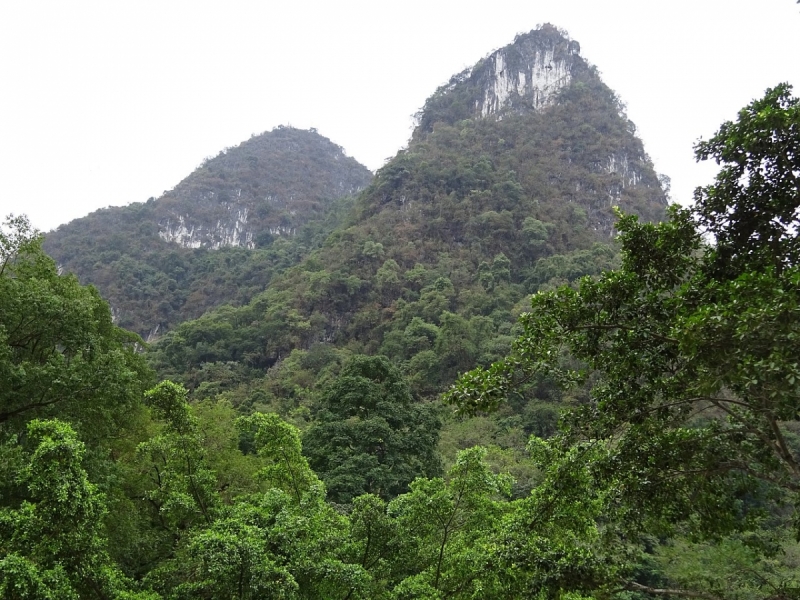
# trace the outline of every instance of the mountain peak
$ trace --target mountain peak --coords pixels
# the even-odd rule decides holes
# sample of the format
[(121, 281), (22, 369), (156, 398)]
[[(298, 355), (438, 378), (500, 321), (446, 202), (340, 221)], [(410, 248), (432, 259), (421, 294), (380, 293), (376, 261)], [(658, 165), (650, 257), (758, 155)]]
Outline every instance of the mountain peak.
[(337, 221), (349, 198), (371, 182), (373, 173), (346, 154), (342, 148), (313, 129), (307, 130), (279, 126), (210, 157), (171, 190), (144, 203), (102, 209), (62, 226), (46, 235), (44, 247), (66, 271), (75, 273), (83, 283), (93, 283), (112, 306), (116, 323), (151, 339), (185, 318), (196, 318), (211, 307), (227, 303), (241, 303), (263, 289), (275, 273), (299, 260)]
[(415, 136), (431, 132), (433, 123), (441, 121), (453, 123), (468, 118), (493, 117), (500, 118), (508, 112), (518, 113), (539, 110), (553, 103), (559, 91), (568, 86), (576, 75), (588, 71), (588, 65), (580, 55), (580, 43), (570, 39), (566, 32), (550, 24), (546, 24), (527, 33), (517, 35), (512, 43), (493, 52), (473, 66), (454, 76), (431, 97), (417, 116), (419, 125)]
[(570, 83), (576, 59), (580, 60), (580, 46), (550, 24), (517, 37), (512, 44), (494, 52), (473, 73), (483, 92), (482, 97), (475, 99), (475, 113), (485, 117), (510, 109), (514, 110), (538, 109), (552, 103), (557, 92)]
[(253, 136), (236, 147), (225, 149), (217, 156), (207, 160), (189, 176), (157, 201), (159, 234), (162, 239), (187, 247), (219, 248), (229, 246), (256, 247), (260, 245), (258, 235), (269, 237), (291, 235), (313, 215), (322, 211), (333, 199), (356, 193), (370, 182), (371, 173), (354, 159), (346, 156), (343, 149), (315, 131), (279, 126), (268, 132)]

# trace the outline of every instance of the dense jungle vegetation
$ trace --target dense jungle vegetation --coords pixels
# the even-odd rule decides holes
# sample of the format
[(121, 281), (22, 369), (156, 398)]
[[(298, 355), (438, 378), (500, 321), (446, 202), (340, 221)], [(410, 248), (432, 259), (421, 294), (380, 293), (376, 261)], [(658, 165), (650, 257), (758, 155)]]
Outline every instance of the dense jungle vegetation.
[[(697, 190), (692, 207), (667, 206), (664, 190), (615, 95), (584, 62), (547, 110), (513, 110), (493, 118), (470, 118), (468, 91), (485, 77), (481, 63), (430, 98), (411, 141), (359, 195), (315, 206), (302, 231), (249, 248), (172, 248), (161, 256), (152, 222), (134, 215), (156, 210), (153, 202), (94, 216), (125, 220), (124, 235), (102, 230), (98, 249), (75, 250), (74, 261), (114, 266), (107, 279), (142, 324), (160, 323), (157, 300), (201, 285), (205, 299), (176, 301), (162, 323), (169, 331), (152, 345), (123, 327), (98, 289), (61, 270), (25, 217), (8, 217), (0, 234), (0, 597), (14, 599), (448, 599), (633, 600), (677, 598), (784, 600), (800, 598), (800, 104), (786, 84), (769, 90), (695, 148), (697, 160), (714, 160), (721, 168), (713, 183)], [(62, 251), (99, 221), (89, 219), (61, 234)], [(520, 42), (555, 39), (562, 34), (548, 25)], [(319, 143), (309, 132), (278, 131), (280, 139)], [(255, 164), (232, 150), (222, 156), (246, 172)], [(153, 234), (131, 250), (133, 221)], [(143, 284), (142, 272), (153, 275), (148, 294), (125, 296)]]
[[(274, 275), (301, 260), (311, 249), (318, 248), (347, 212), (353, 195), (369, 183), (373, 175), (331, 141), (315, 132), (279, 126), (205, 160), (194, 172), (161, 197), (123, 207), (109, 207), (62, 226), (47, 235), (44, 248), (64, 270), (76, 274), (82, 283), (95, 285), (113, 307), (116, 324), (146, 337), (155, 337), (183, 321), (194, 318), (221, 304), (244, 304), (267, 286)], [(165, 239), (162, 235), (170, 233), (177, 239)], [(240, 245), (229, 245), (235, 235)]]
[(697, 148), (698, 159), (715, 158), (723, 166), (714, 184), (698, 190), (693, 209), (671, 207), (668, 221), (654, 225), (620, 214), (621, 264), (601, 275), (535, 294), (506, 359), (464, 375), (444, 398), (465, 413), (496, 410), (532, 386), (579, 390), (563, 411), (558, 429), (533, 435), (528, 446), (529, 491), (515, 493), (513, 476), (487, 463), (487, 448), (462, 449), (443, 476), (436, 450), (439, 415), (436, 405), (416, 402), (404, 375), (385, 357), (353, 356), (327, 379), (311, 426), (303, 432), (276, 414), (256, 411), (241, 417), (223, 395), (188, 404), (186, 389), (169, 381), (158, 382), (136, 347), (138, 337), (112, 325), (108, 304), (70, 275), (60, 275), (24, 218), (9, 219), (0, 238), (1, 412), (0, 592), (4, 598), (626, 598), (660, 596), (714, 598), (798, 598), (798, 501), (800, 440), (797, 345), (800, 324), (798, 244), (800, 157), (800, 102), (780, 85)]

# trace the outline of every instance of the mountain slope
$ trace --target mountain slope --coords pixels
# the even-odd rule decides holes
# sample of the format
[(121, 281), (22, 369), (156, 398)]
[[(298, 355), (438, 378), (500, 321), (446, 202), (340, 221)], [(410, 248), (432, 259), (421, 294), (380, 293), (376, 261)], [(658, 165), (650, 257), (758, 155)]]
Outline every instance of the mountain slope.
[(373, 175), (334, 143), (314, 132), (281, 127), (257, 136), (204, 162), (199, 168), (160, 198), (124, 207), (102, 209), (48, 233), (44, 247), (65, 270), (76, 273), (83, 283), (93, 283), (111, 304), (118, 324), (146, 336), (153, 336), (187, 318), (197, 317), (211, 307), (228, 302), (241, 303), (265, 287), (275, 272), (297, 262), (310, 248), (318, 244), (336, 223), (342, 209), (341, 200), (367, 186)]
[(413, 136), (418, 138), (431, 132), (435, 123), (454, 124), (460, 120), (478, 117), (501, 116), (510, 113), (526, 114), (553, 104), (560, 90), (570, 85), (573, 80), (586, 78), (588, 65), (580, 56), (580, 45), (554, 26), (548, 24), (527, 34), (519, 35), (513, 43), (492, 53), (475, 65), (455, 75), (430, 98), (418, 115), (419, 125)]
[(515, 41), (452, 79), (427, 101), (408, 147), (381, 169), (370, 186), (357, 198), (351, 218), (325, 241), (324, 247), (273, 281), (268, 290), (240, 309), (208, 314), (200, 321), (182, 325), (160, 345), (158, 362), (173, 376), (190, 373), (188, 381), (207, 364), (219, 362), (258, 370), (268, 368), (292, 351), (332, 343), (351, 352), (383, 353), (405, 367), (418, 393), (436, 393), (460, 372), (499, 357), (507, 347), (516, 314), (524, 308), (524, 297), (544, 285), (571, 280), (614, 264), (613, 205), (652, 221), (662, 218), (667, 201), (657, 176), (618, 99), (579, 54), (579, 45), (551, 25), (517, 37)]
[(315, 132), (279, 127), (268, 133), (253, 137), (235, 148), (226, 150), (204, 164), (156, 203), (160, 238), (188, 247), (216, 248), (234, 246), (253, 248), (266, 246), (277, 236), (291, 236), (308, 221), (318, 218), (334, 199), (354, 194), (364, 188), (372, 177), (366, 168), (344, 154), (342, 149)]

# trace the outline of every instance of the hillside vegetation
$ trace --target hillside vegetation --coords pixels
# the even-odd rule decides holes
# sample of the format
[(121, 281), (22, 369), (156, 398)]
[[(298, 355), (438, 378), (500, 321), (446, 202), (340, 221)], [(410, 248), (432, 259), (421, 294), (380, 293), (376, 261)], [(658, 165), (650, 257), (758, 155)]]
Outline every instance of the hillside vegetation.
[[(663, 218), (666, 199), (657, 177), (617, 98), (579, 57), (571, 82), (546, 109), (521, 111), (513, 107), (485, 118), (454, 119), (465, 102), (460, 85), (471, 89), (469, 78), (436, 93), (427, 103), (408, 148), (389, 161), (357, 199), (347, 222), (334, 231), (318, 250), (271, 282), (269, 288), (242, 308), (224, 308), (182, 325), (157, 345), (157, 361), (163, 372), (190, 384), (214, 363), (247, 379), (272, 367), (295, 350), (308, 351), (318, 344), (389, 357), (410, 375), (416, 392), (429, 395), (441, 390), (463, 371), (498, 358), (507, 350), (515, 318), (523, 309), (526, 296), (542, 288), (574, 280), (616, 264), (612, 206), (618, 206), (649, 221)], [(560, 33), (547, 29), (519, 37), (512, 49), (542, 35), (544, 43)], [(440, 120), (431, 123), (431, 105)], [(453, 101), (448, 113), (446, 99)]]
[[(117, 293), (110, 307), (99, 290), (58, 267), (25, 217), (9, 217), (0, 229), (0, 595), (11, 599), (232, 600), (446, 600), (644, 600), (658, 598), (797, 600), (800, 590), (800, 101), (781, 83), (695, 147), (697, 160), (714, 160), (721, 168), (713, 183), (696, 191), (694, 207), (672, 205), (619, 101), (564, 32), (545, 24), (454, 77), (427, 100), (410, 141), (356, 196), (289, 196), (279, 219), (275, 190), (255, 201), (270, 184), (292, 189), (291, 172), (317, 161), (328, 175), (300, 186), (325, 195), (345, 155), (315, 133), (280, 128), (213, 159), (159, 201), (99, 212), (46, 239)], [(152, 344), (118, 325), (131, 317), (170, 329)], [(254, 175), (270, 155), (287, 178)]]
[(345, 154), (342, 149), (315, 132), (282, 127), (254, 137), (205, 161), (197, 170), (161, 197), (123, 207), (105, 208), (61, 227), (46, 236), (45, 247), (64, 270), (75, 273), (83, 283), (95, 285), (112, 306), (117, 324), (145, 336), (158, 337), (178, 322), (197, 317), (213, 307), (226, 303), (241, 304), (266, 287), (274, 274), (299, 261), (310, 250), (319, 245), (348, 208), (349, 197), (368, 184), (373, 176), (367, 169)]

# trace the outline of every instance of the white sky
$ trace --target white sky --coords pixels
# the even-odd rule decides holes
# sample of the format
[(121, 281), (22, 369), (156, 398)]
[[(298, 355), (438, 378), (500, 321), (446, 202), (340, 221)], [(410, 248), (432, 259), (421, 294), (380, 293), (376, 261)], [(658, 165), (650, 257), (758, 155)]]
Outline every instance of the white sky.
[(694, 164), (692, 146), (699, 137), (709, 137), (722, 121), (734, 118), (737, 110), (782, 80), (792, 83), (800, 96), (800, 6), (793, 0), (548, 0), (445, 1), (263, 0), (259, 2), (83, 1), (2, 0), (0, 7), (0, 215), (25, 212), (44, 231), (104, 206), (143, 201), (173, 187), (206, 157), (280, 124), (316, 128), (374, 171), (408, 142), (414, 114), (434, 90), (452, 75), (540, 23), (549, 22), (567, 30), (581, 45), (583, 56), (598, 67), (606, 83), (621, 96), (658, 171), (672, 177), (674, 200), (688, 202), (694, 187), (709, 182), (715, 169)]

